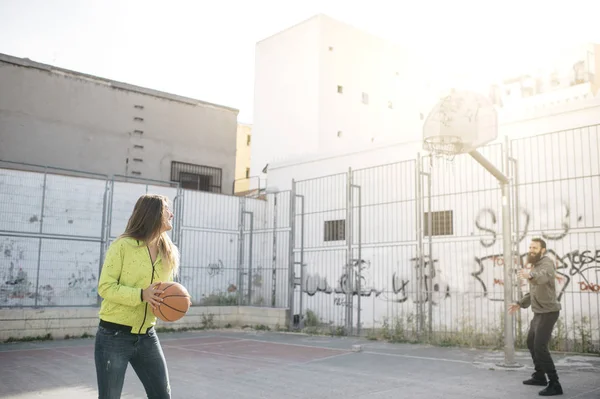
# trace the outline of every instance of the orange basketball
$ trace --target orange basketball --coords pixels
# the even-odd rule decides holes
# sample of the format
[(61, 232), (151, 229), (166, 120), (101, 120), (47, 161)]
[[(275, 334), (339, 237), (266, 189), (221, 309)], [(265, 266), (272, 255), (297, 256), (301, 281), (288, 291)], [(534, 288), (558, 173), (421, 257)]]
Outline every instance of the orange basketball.
[(181, 319), (186, 313), (191, 305), (191, 298), (186, 288), (177, 282), (171, 282), (167, 283), (162, 283), (156, 288), (165, 291), (159, 295), (164, 300), (157, 308), (152, 310), (155, 316), (164, 321), (171, 322)]

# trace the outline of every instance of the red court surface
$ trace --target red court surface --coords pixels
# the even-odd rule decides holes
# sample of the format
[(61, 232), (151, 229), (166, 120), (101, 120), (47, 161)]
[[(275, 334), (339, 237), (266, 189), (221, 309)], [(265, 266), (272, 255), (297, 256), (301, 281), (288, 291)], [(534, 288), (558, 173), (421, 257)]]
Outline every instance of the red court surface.
[[(452, 398), (516, 398), (538, 397), (539, 387), (525, 386), (520, 382), (532, 373), (529, 353), (518, 353), (518, 360), (524, 367), (509, 371), (495, 366), (504, 359), (501, 352), (376, 342), (353, 338), (327, 337), (274, 333), (214, 331), (210, 332), (164, 333), (159, 334), (168, 364), (173, 398), (216, 398), (220, 395), (237, 398)], [(12, 344), (0, 344), (0, 398), (20, 399), (39, 398), (97, 398), (92, 338), (75, 340)], [(554, 355), (565, 393), (564, 398), (600, 399), (600, 357)], [(130, 366), (127, 372), (122, 398), (146, 398), (143, 388)], [(361, 352), (352, 351), (356, 345), (361, 345)]]

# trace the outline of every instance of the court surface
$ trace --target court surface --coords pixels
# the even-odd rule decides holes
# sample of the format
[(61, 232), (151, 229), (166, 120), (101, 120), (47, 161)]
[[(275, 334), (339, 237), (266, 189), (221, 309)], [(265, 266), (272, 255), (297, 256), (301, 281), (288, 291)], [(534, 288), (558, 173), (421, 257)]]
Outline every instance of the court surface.
[[(517, 352), (517, 360), (524, 368), (508, 371), (495, 365), (503, 360), (503, 352), (453, 348), (443, 348), (420, 345), (384, 343), (357, 338), (312, 336), (266, 332), (220, 331), (159, 334), (168, 363), (173, 398), (216, 398), (222, 395), (229, 398), (405, 398), (535, 398), (541, 387), (524, 386), (521, 381), (531, 375), (532, 367), (528, 352)], [(39, 398), (97, 398), (92, 338), (31, 343), (0, 344), (0, 398), (20, 399)], [(600, 357), (554, 354), (565, 394), (563, 398), (600, 399)], [(129, 366), (122, 398), (145, 398), (144, 389)], [(361, 345), (361, 352), (353, 351), (355, 345)]]

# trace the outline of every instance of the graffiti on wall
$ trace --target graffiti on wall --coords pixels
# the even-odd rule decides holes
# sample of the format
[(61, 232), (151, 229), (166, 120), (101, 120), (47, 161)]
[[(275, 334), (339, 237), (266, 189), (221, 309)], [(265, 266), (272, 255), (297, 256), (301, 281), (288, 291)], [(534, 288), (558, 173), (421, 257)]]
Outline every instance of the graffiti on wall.
[(410, 284), (411, 280), (407, 278), (400, 278), (395, 272), (392, 277), (392, 292), (399, 296), (392, 300), (403, 304), (410, 298), (414, 304), (431, 302), (436, 305), (442, 300), (450, 297), (450, 287), (447, 282), (441, 279), (440, 272), (436, 267), (438, 263), (438, 259), (432, 259), (428, 256), (424, 256), (422, 260), (418, 257), (410, 259), (413, 264), (413, 268), (416, 272), (422, 267), (421, 273), (415, 273), (417, 282), (416, 287)]
[(70, 293), (70, 295), (80, 295), (87, 298), (96, 297), (98, 280), (91, 266), (80, 267), (76, 261), (76, 273), (72, 273), (67, 282), (67, 289)]
[[(566, 292), (572, 291), (589, 292), (600, 292), (599, 280), (600, 272), (600, 249), (575, 249), (562, 255), (552, 248), (548, 248), (546, 253), (556, 264), (558, 297), (559, 301)], [(481, 287), (483, 296), (495, 301), (503, 301), (503, 289), (497, 290), (491, 287), (504, 286), (503, 273), (504, 262), (502, 253), (475, 258), (476, 271), (471, 274)], [(479, 210), (474, 223), (479, 230), (485, 232), (486, 236), (479, 241), (484, 248), (492, 247), (497, 241), (498, 232), (495, 225), (497, 220), (495, 210), (488, 208)], [(541, 237), (550, 242), (558, 242), (564, 239), (570, 231), (571, 209), (567, 202), (561, 202), (559, 208), (552, 210), (561, 214), (560, 226), (551, 233), (547, 231), (541, 231)], [(519, 211), (524, 220), (522, 232), (519, 236), (519, 242), (523, 241), (530, 231), (531, 212), (521, 207)], [(522, 268), (526, 263), (527, 252), (512, 261), (516, 268)], [(576, 221), (581, 221), (583, 216), (578, 216)], [(546, 208), (540, 213), (549, 213)]]
[(224, 272), (224, 267), (223, 263), (221, 259), (218, 259), (217, 262), (209, 263), (207, 269), (207, 274), (211, 277), (222, 275)]
[[(450, 297), (450, 285), (441, 278), (440, 270), (436, 268), (438, 260), (433, 259), (433, 268), (430, 259), (427, 255), (421, 264), (421, 258), (414, 258), (410, 259), (412, 266), (411, 278), (395, 272), (391, 275), (391, 288), (386, 289), (377, 287), (373, 284), (370, 272), (372, 262), (363, 260), (354, 260), (353, 265), (354, 282), (348, 278), (347, 273), (343, 273), (337, 281), (335, 287), (330, 284), (327, 277), (316, 274), (305, 273), (304, 277), (303, 292), (310, 296), (320, 293), (328, 294), (352, 294), (353, 296), (372, 297), (400, 303), (410, 300), (414, 303), (425, 303), (429, 301), (436, 305), (444, 299)], [(333, 299), (336, 306), (346, 306), (346, 298), (338, 297)], [(419, 270), (423, 266), (423, 270)]]
[[(475, 225), (477, 229), (490, 235), (481, 239), (480, 244), (486, 248), (492, 247), (496, 243), (498, 235), (497, 226), (497, 216), (495, 210), (490, 208), (483, 208), (477, 214), (475, 220)], [(551, 213), (561, 215), (560, 227), (554, 232), (542, 231), (541, 236), (546, 240), (553, 241), (557, 241), (566, 237), (571, 228), (570, 222), (571, 212), (570, 205), (566, 202), (562, 202), (558, 209), (547, 208), (542, 209), (540, 213), (548, 214)], [(517, 241), (522, 242), (529, 233), (531, 219), (531, 215), (530, 211), (523, 207), (519, 207), (519, 219), (524, 221), (523, 226), (519, 226), (520, 234)], [(582, 220), (582, 216), (578, 216), (578, 221)]]
[[(365, 297), (373, 295), (377, 297), (384, 291), (374, 287), (371, 283), (368, 271), (371, 267), (371, 262), (361, 259), (353, 261), (352, 268), (352, 273), (354, 278), (349, 278), (347, 272), (343, 273), (337, 281), (335, 288), (331, 286), (326, 277), (321, 276), (317, 273), (313, 275), (309, 273), (304, 273), (303, 292), (313, 297), (318, 292), (329, 294), (351, 294), (355, 296), (359, 295)], [(296, 287), (300, 284), (296, 282)]]
[(24, 301), (29, 300), (29, 302), (37, 300), (40, 305), (53, 305), (54, 290), (51, 285), (47, 284), (39, 286), (36, 293), (35, 279), (32, 280), (28, 273), (23, 267), (26, 249), (22, 247), (12, 240), (7, 240), (0, 243), (0, 257), (1, 255), (0, 268), (0, 304), (13, 305), (26, 305)]

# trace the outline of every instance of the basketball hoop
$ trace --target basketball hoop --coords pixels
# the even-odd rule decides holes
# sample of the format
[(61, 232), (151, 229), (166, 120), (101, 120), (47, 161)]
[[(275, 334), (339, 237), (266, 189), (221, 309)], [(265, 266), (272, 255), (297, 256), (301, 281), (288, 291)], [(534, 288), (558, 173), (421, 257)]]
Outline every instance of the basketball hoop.
[(445, 159), (448, 161), (452, 161), (456, 155), (462, 152), (463, 144), (461, 138), (456, 136), (433, 136), (431, 137), (424, 138), (424, 149), (432, 154), (432, 156)]
[[(497, 138), (497, 115), (495, 107), (487, 97), (473, 92), (452, 90), (449, 95), (442, 98), (432, 109), (423, 125), (423, 148), (430, 153), (431, 169), (434, 169), (434, 158), (445, 160), (446, 166), (455, 164), (452, 161), (457, 154), (469, 153), (473, 159), (490, 172), (500, 183), (502, 199), (502, 231), (503, 253), (504, 259), (512, 259), (513, 252), (512, 241), (510, 194), (510, 179), (475, 149), (490, 142)], [(512, 299), (512, 272), (508, 261), (504, 268), (504, 342), (505, 358), (504, 367), (515, 367), (514, 335), (512, 319), (508, 312)], [(509, 164), (508, 151), (504, 151), (504, 163)], [(429, 187), (429, 198), (431, 198), (431, 173)]]
[(497, 138), (497, 117), (495, 108), (489, 99), (482, 95), (471, 91), (460, 91), (452, 89), (449, 94), (441, 98), (439, 102), (432, 109), (423, 125), (423, 149), (430, 153), (432, 161), (434, 157), (445, 160), (447, 164), (452, 162), (457, 154), (470, 152), (483, 145)]

